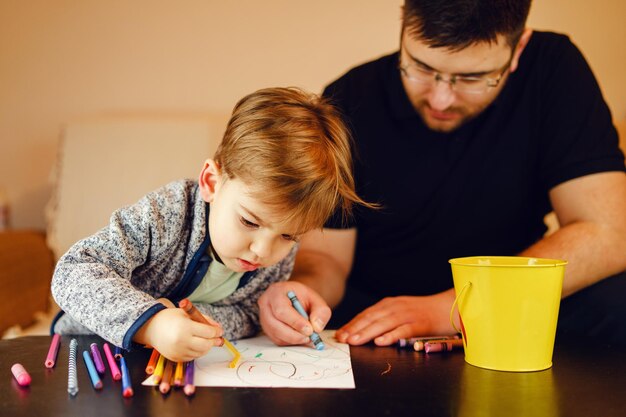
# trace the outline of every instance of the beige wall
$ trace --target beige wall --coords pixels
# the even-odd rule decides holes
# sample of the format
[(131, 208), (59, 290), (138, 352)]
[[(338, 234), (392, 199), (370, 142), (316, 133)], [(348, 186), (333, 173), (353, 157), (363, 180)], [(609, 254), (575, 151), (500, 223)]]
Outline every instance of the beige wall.
[[(400, 0), (320, 0), (316, 1), (278, 0), (232, 2), (212, 0), (112, 0), (108, 1), (88, 0), (0, 0), (0, 188), (6, 189), (11, 205), (13, 227), (44, 228), (43, 208), (50, 195), (49, 174), (53, 165), (60, 129), (64, 122), (94, 115), (140, 113), (227, 113), (241, 96), (262, 86), (295, 85), (317, 92), (328, 82), (353, 65), (395, 49), (398, 37)], [(616, 117), (626, 119), (626, 65), (625, 32), (626, 2), (619, 0), (599, 0), (592, 3), (582, 0), (537, 0), (531, 12), (531, 24), (537, 27), (570, 33), (589, 59)], [(87, 193), (97, 193), (97, 189), (87, 189)]]

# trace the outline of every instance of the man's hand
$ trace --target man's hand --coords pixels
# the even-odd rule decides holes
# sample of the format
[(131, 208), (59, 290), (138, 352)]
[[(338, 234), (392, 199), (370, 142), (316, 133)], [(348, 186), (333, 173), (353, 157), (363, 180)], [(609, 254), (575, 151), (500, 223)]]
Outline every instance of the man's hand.
[(381, 346), (387, 346), (397, 342), (401, 338), (408, 338), (417, 336), (450, 334), (456, 332), (449, 321), (450, 310), (454, 301), (454, 288), (444, 292), (429, 296), (409, 296), (387, 297), (363, 311), (336, 332), (337, 341), (354, 345), (361, 345), (374, 340), (375, 344)]
[[(212, 347), (221, 345), (223, 330), (219, 325), (213, 326), (193, 321), (181, 308), (173, 308), (173, 304), (169, 303), (171, 307), (157, 313), (145, 324), (139, 329), (134, 338), (136, 342), (150, 345), (167, 358), (173, 361), (189, 361), (205, 355)], [(161, 300), (162, 304), (169, 305)]]
[[(310, 343), (309, 337), (313, 331), (321, 332), (331, 317), (331, 310), (321, 296), (304, 284), (294, 281), (286, 281), (272, 284), (260, 297), (258, 303), (260, 310), (260, 323), (265, 334), (277, 345), (293, 345)], [(294, 291), (305, 310), (309, 315), (310, 322), (300, 315), (292, 305), (287, 295), (288, 291)]]

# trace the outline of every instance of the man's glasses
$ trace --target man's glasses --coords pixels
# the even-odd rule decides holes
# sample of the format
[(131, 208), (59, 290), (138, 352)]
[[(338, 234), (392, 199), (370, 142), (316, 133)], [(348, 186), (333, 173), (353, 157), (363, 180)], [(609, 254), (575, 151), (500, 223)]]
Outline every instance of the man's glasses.
[(498, 76), (494, 78), (482, 76), (449, 75), (447, 79), (444, 78), (444, 74), (424, 66), (415, 60), (405, 64), (402, 63), (402, 53), (398, 67), (404, 77), (413, 82), (431, 86), (441, 82), (448, 83), (453, 91), (458, 93), (477, 94), (481, 94), (485, 93), (491, 89), (498, 86), (503, 76), (510, 67), (511, 59), (501, 68)]

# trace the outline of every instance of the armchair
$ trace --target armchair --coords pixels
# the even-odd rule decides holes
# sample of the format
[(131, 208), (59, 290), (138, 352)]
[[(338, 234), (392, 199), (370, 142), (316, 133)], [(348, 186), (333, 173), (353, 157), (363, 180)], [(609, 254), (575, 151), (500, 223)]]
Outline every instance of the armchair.
[[(0, 233), (0, 293), (5, 301), (0, 304), (0, 336), (11, 326), (28, 326), (34, 322), (38, 312), (49, 312), (43, 320), (49, 322), (58, 308), (51, 302), (50, 285), (54, 264), (75, 242), (92, 234), (107, 224), (111, 213), (121, 206), (133, 203), (147, 193), (171, 181), (182, 178), (196, 178), (205, 159), (213, 156), (227, 123), (227, 117), (219, 115), (202, 117), (123, 117), (105, 118), (69, 123), (63, 129), (53, 176), (53, 195), (46, 209), (47, 233), (19, 231)], [(48, 333), (48, 323), (39, 323), (36, 331)], [(12, 327), (12, 337), (31, 331)]]

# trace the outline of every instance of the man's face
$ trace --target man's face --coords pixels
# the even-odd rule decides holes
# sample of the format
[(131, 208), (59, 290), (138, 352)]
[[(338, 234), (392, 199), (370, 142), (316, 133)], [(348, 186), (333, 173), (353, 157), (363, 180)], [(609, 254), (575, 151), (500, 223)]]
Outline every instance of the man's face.
[[(451, 132), (478, 115), (493, 102), (502, 89), (510, 71), (514, 70), (517, 62), (518, 55), (512, 54), (511, 48), (504, 37), (500, 36), (497, 42), (475, 44), (457, 52), (442, 48), (431, 48), (405, 30), (401, 39), (400, 63), (403, 86), (413, 106), (428, 127), (433, 130), (443, 132)], [(456, 78), (456, 83), (450, 82)]]

